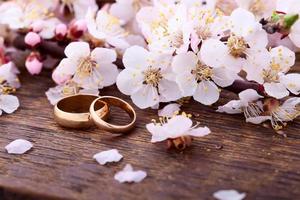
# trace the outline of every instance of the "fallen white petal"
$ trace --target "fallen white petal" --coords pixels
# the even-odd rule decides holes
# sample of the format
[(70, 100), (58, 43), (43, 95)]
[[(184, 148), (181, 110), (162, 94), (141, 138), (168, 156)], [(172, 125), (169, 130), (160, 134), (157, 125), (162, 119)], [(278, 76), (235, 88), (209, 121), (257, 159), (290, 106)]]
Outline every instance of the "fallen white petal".
[(147, 175), (147, 173), (146, 172), (141, 170), (135, 171), (133, 171), (133, 169), (131, 165), (129, 164), (127, 164), (122, 171), (117, 172), (113, 178), (121, 183), (130, 182), (128, 183), (133, 182), (137, 183), (142, 181)]
[(99, 164), (104, 165), (109, 162), (116, 162), (120, 161), (123, 157), (118, 151), (117, 149), (110, 149), (112, 150), (103, 151), (94, 155), (93, 157)]
[(164, 117), (173, 117), (176, 112), (179, 111), (180, 111), (180, 106), (182, 106), (176, 103), (172, 103), (174, 104), (170, 104), (166, 106), (162, 109), (158, 111), (158, 115)]
[(22, 139), (18, 139), (16, 140), (15, 140), (6, 146), (5, 148), (9, 154), (22, 154), (26, 152), (32, 148), (33, 146), (29, 141)]
[(245, 198), (246, 197), (246, 193), (239, 193), (238, 191), (234, 190), (220, 190), (216, 192), (213, 195), (213, 197), (219, 200), (241, 200)]

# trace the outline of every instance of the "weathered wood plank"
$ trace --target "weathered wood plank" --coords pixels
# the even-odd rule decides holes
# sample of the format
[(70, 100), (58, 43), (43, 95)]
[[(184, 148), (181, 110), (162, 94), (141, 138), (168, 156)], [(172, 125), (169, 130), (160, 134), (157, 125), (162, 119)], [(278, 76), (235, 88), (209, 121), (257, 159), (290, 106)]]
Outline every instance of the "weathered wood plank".
[[(50, 72), (45, 72), (40, 76), (32, 77), (23, 72), (21, 79), (23, 86), (17, 93), (21, 102), (21, 107), (15, 114), (1, 116), (0, 121), (0, 196), (4, 199), (18, 198), (23, 199), (148, 199), (212, 199), (212, 193), (220, 189), (235, 189), (248, 193), (248, 199), (297, 199), (300, 195), (300, 137), (299, 133), (300, 121), (296, 121), (286, 129), (287, 138), (277, 135), (270, 129), (245, 123), (241, 116), (231, 116), (212, 112), (214, 107), (206, 107), (194, 102), (184, 107), (184, 111), (200, 114), (197, 118), (201, 123), (210, 127), (213, 133), (207, 137), (195, 140), (192, 147), (181, 153), (165, 150), (164, 145), (155, 145), (150, 143), (150, 137), (145, 128), (145, 124), (150, 122), (151, 118), (156, 118), (156, 111), (150, 109), (144, 110), (137, 109), (138, 117), (136, 129), (126, 136), (114, 137), (109, 133), (96, 129), (92, 129), (84, 131), (64, 129), (58, 126), (53, 120), (52, 107), (48, 102), (44, 94), (47, 89), (54, 85), (49, 77)], [(123, 168), (126, 163), (131, 163), (134, 167), (146, 170), (150, 176), (139, 184), (120, 184), (113, 179), (114, 173)], [(116, 147), (125, 157), (121, 163), (100, 166), (91, 158), (96, 152)], [(30, 152), (19, 156), (6, 154), (4, 146), (16, 138), (23, 138), (32, 142), (35, 146)], [(101, 94), (113, 95), (124, 98), (130, 102), (129, 98), (123, 95), (114, 87), (101, 90)], [(126, 123), (126, 115), (115, 112), (113, 122)], [(232, 94), (224, 92), (221, 103), (225, 102)], [(223, 146), (222, 150), (217, 146)]]

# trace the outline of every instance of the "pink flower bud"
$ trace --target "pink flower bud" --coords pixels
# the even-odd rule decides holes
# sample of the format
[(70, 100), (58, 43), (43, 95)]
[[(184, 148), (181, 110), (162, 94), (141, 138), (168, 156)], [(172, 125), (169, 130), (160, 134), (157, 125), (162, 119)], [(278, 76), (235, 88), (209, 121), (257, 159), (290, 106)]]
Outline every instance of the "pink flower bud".
[(41, 72), (43, 64), (40, 60), (39, 55), (36, 53), (32, 52), (27, 58), (25, 64), (26, 67), (28, 71), (31, 75), (39, 74)]
[(80, 38), (84, 33), (85, 32), (87, 31), (87, 27), (86, 22), (85, 20), (79, 20), (77, 21), (76, 21), (72, 23), (71, 23), (70, 27), (70, 31), (71, 35), (75, 38)]
[(66, 35), (68, 30), (66, 25), (64, 24), (58, 24), (55, 29), (56, 38), (57, 36), (59, 39), (63, 39)]
[(33, 32), (30, 32), (26, 34), (25, 39), (25, 43), (30, 46), (33, 47), (34, 47), (41, 42), (41, 38), (37, 33)]
[(53, 79), (55, 83), (59, 84), (59, 85), (64, 83), (70, 79), (72, 77), (69, 75), (64, 75), (60, 74), (57, 70), (54, 70), (52, 75), (52, 79)]

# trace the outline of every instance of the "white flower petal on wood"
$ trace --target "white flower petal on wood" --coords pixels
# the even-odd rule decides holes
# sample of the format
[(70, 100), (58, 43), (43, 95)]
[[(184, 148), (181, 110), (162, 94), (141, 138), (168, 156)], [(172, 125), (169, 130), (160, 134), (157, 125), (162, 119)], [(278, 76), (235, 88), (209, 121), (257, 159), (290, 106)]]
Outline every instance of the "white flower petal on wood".
[(104, 165), (109, 162), (119, 162), (123, 157), (118, 151), (117, 149), (110, 149), (112, 150), (103, 151), (98, 153), (93, 156), (93, 157), (99, 164)]
[(141, 182), (145, 177), (146, 179), (147, 173), (144, 171), (140, 170), (134, 171), (131, 165), (129, 164), (127, 164), (122, 171), (117, 172), (113, 178), (121, 183), (129, 182), (130, 183), (134, 182), (136, 183)]
[(15, 140), (6, 146), (5, 147), (5, 148), (9, 154), (23, 154), (29, 150), (33, 147), (32, 143), (29, 142), (29, 141), (22, 139), (17, 139)]

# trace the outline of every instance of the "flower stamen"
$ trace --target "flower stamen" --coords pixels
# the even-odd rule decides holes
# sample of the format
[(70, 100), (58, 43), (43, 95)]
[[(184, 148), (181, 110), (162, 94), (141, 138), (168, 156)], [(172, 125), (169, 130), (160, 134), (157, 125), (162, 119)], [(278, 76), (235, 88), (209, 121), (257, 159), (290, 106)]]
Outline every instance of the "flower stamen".
[(153, 86), (154, 87), (158, 87), (158, 84), (163, 77), (162, 76), (160, 69), (154, 69), (151, 67), (148, 68), (148, 69), (143, 72), (144, 76), (144, 80), (146, 84), (149, 84)]
[(249, 46), (246, 42), (243, 37), (235, 36), (236, 35), (232, 35), (228, 38), (227, 43), (227, 45), (229, 49), (229, 51), (232, 56), (236, 58), (245, 58), (247, 57), (246, 52), (247, 48), (249, 48)]

